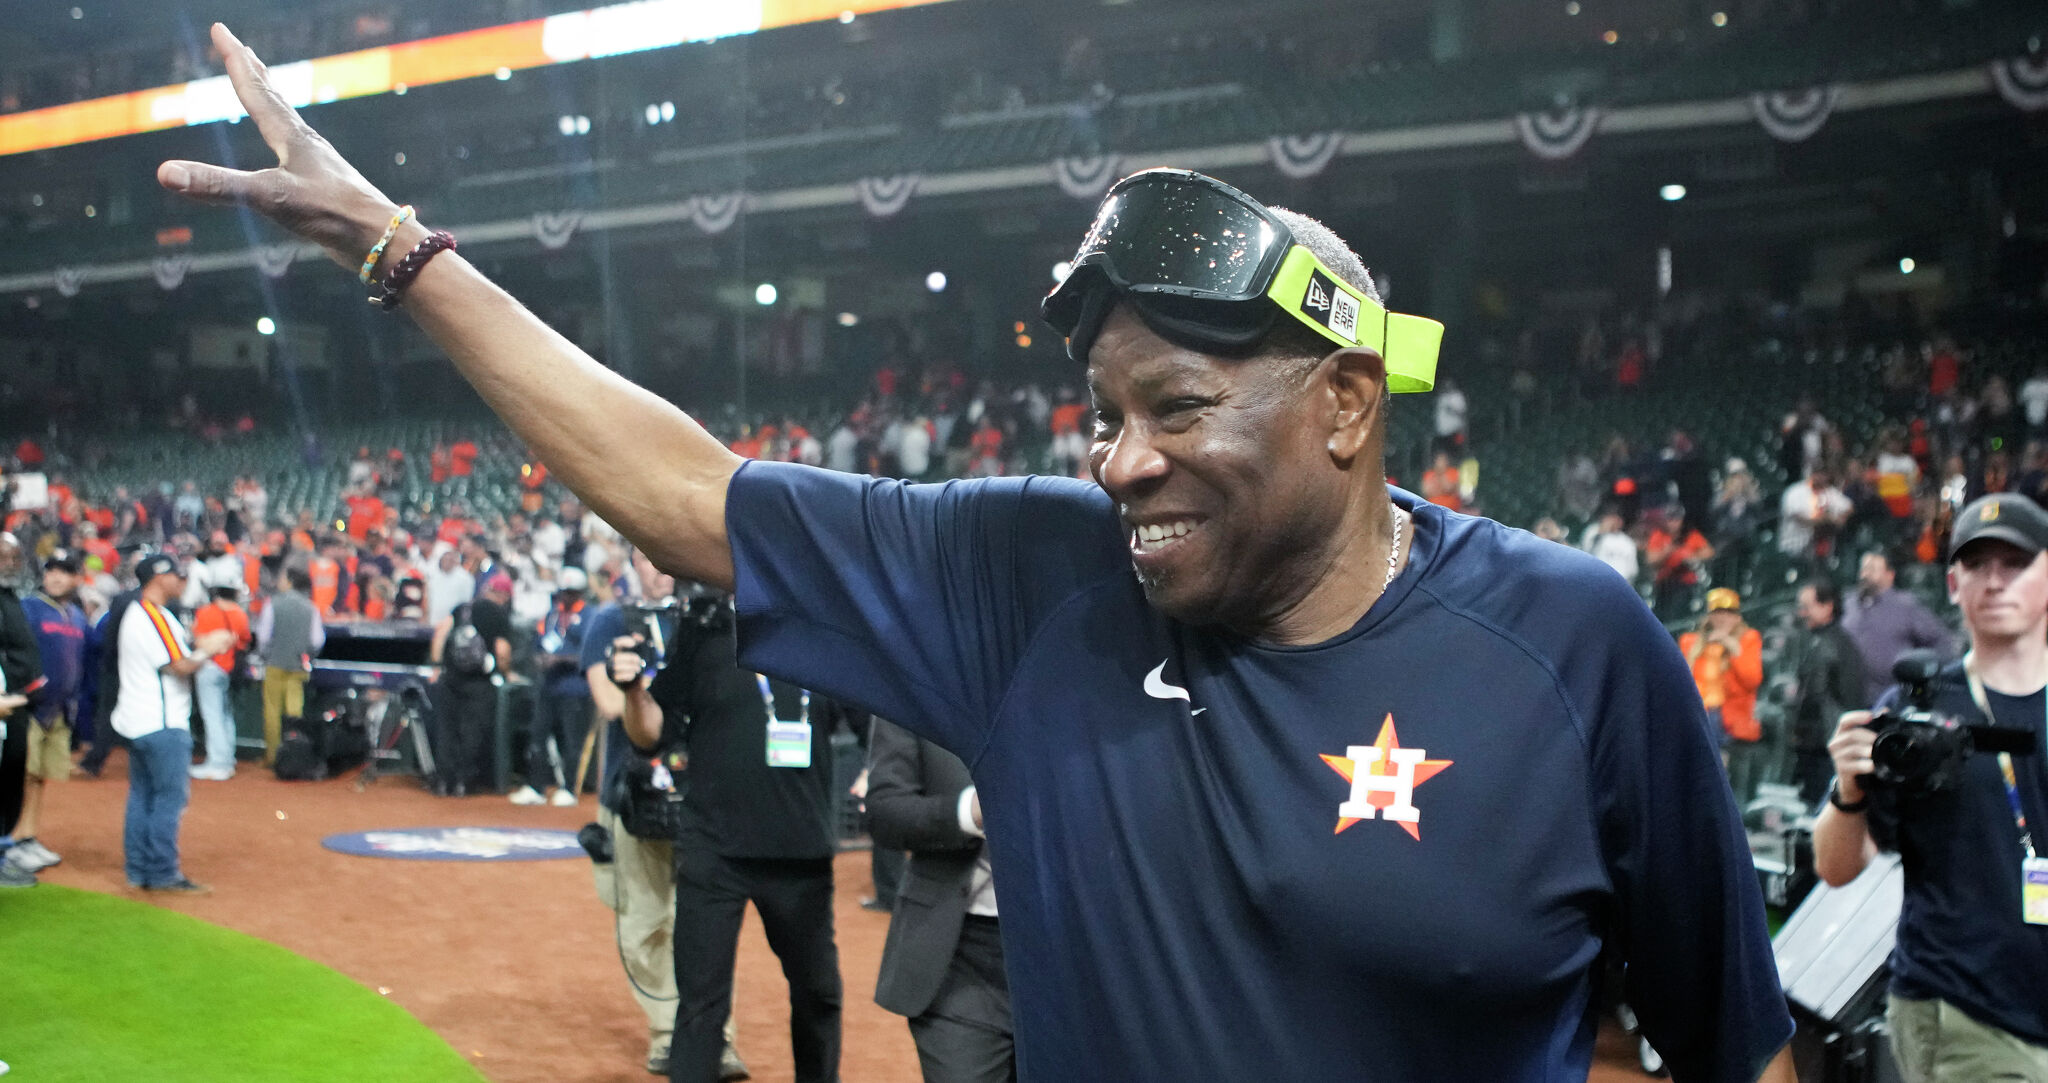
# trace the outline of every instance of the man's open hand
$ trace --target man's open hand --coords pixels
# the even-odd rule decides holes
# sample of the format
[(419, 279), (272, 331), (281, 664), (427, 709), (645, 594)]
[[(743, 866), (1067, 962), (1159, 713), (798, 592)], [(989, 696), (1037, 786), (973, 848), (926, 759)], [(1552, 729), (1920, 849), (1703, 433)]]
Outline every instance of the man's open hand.
[(156, 173), (161, 185), (197, 201), (220, 205), (243, 204), (305, 239), (321, 245), (337, 263), (354, 270), (397, 210), (395, 206), (321, 136), (309, 126), (271, 83), (266, 66), (221, 23), (211, 27), (212, 41), (223, 58), (231, 84), (264, 140), (278, 158), (278, 166), (251, 172), (177, 159), (163, 163)]

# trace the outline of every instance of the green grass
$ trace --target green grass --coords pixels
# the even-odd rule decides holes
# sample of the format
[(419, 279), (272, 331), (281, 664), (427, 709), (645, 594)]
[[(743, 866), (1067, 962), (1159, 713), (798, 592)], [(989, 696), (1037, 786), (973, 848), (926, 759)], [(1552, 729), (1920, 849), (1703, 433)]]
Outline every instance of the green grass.
[(327, 967), (255, 938), (138, 902), (48, 885), (0, 893), (0, 1059), (12, 1064), (16, 1078), (49, 1081), (149, 1080), (153, 1083), (198, 1083), (392, 1080), (472, 1083), (482, 1078), (460, 1055), (403, 1009)]

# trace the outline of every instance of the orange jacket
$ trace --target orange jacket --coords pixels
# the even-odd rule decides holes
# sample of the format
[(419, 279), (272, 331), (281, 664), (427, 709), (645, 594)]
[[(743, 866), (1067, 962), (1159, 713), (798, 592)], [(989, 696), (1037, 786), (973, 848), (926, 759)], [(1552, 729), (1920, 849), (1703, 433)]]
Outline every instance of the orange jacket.
[(324, 617), (334, 617), (336, 604), (339, 600), (341, 572), (339, 563), (324, 556), (315, 558), (309, 563), (308, 570), (311, 581), (310, 599), (318, 612)]
[(1705, 706), (1720, 709), (1722, 727), (1729, 736), (1742, 741), (1758, 741), (1762, 732), (1755, 712), (1757, 691), (1763, 682), (1761, 635), (1756, 629), (1744, 627), (1739, 636), (1739, 651), (1732, 660), (1726, 659), (1724, 649), (1717, 644), (1702, 645), (1703, 635), (1699, 631), (1684, 633), (1679, 640), (1679, 648), (1688, 660)]

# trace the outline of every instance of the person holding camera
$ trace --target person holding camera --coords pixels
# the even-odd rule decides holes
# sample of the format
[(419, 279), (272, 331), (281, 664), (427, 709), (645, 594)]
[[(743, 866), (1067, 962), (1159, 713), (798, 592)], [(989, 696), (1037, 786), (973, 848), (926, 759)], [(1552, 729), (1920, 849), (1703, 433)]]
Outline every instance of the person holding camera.
[(663, 654), (644, 632), (615, 639), (609, 678), (625, 690), (622, 722), (640, 763), (629, 766), (628, 777), (644, 776), (644, 785), (676, 793), (674, 967), (678, 999), (668, 1066), (673, 1083), (709, 1083), (720, 1078), (730, 1051), (722, 1032), (730, 1015), (736, 949), (745, 905), (752, 901), (790, 985), (792, 1049), (797, 1083), (828, 1083), (839, 1078), (842, 988), (833, 930), (834, 780), (828, 713), (821, 701), (815, 725), (810, 692), (739, 667), (733, 608), (727, 595), (709, 592), (695, 600)]
[(1935, 669), (1913, 694), (1888, 693), (1876, 711), (1843, 714), (1829, 743), (1836, 779), (1813, 832), (1817, 873), (1836, 887), (1853, 880), (1881, 849), (1899, 853), (1905, 877), (1888, 1009), (1894, 1051), (1908, 1083), (1979, 1083), (1986, 1080), (2048, 1081), (2048, 864), (2034, 840), (2048, 820), (2048, 768), (2041, 754), (1968, 754), (1971, 744), (2024, 746), (2038, 739), (2048, 707), (2048, 513), (2021, 495), (1994, 494), (1973, 502), (1958, 515), (1951, 542), (1948, 586), (1973, 646), (1963, 660)]
[[(578, 663), (585, 674), (603, 746), (597, 827), (610, 850), (610, 859), (595, 863), (596, 888), (601, 901), (615, 913), (615, 937), (621, 962), (635, 1000), (648, 1020), (649, 1043), (644, 1066), (653, 1074), (666, 1076), (677, 1004), (673, 939), (675, 908), (672, 828), (659, 813), (672, 794), (649, 793), (627, 777), (630, 766), (641, 765), (651, 786), (653, 763), (663, 755), (637, 756), (631, 750), (622, 727), (626, 691), (609, 679), (615, 641), (642, 627), (665, 606), (674, 609), (675, 581), (635, 548), (630, 557), (639, 601), (625, 598), (601, 606), (589, 617)], [(748, 1072), (735, 1047), (736, 1029), (729, 1014), (722, 1032), (726, 1048), (721, 1057), (721, 1079), (747, 1079)]]

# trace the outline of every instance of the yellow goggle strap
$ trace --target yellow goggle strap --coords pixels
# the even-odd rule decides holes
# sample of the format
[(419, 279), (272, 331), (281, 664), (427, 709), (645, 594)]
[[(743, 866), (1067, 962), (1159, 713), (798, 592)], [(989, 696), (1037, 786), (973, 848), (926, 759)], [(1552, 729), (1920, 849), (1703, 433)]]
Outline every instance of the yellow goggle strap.
[(1394, 394), (1432, 391), (1444, 328), (1440, 322), (1421, 317), (1390, 312), (1331, 273), (1311, 251), (1297, 243), (1289, 250), (1266, 295), (1289, 314), (1339, 346), (1365, 346), (1379, 351), (1386, 369), (1388, 390)]

